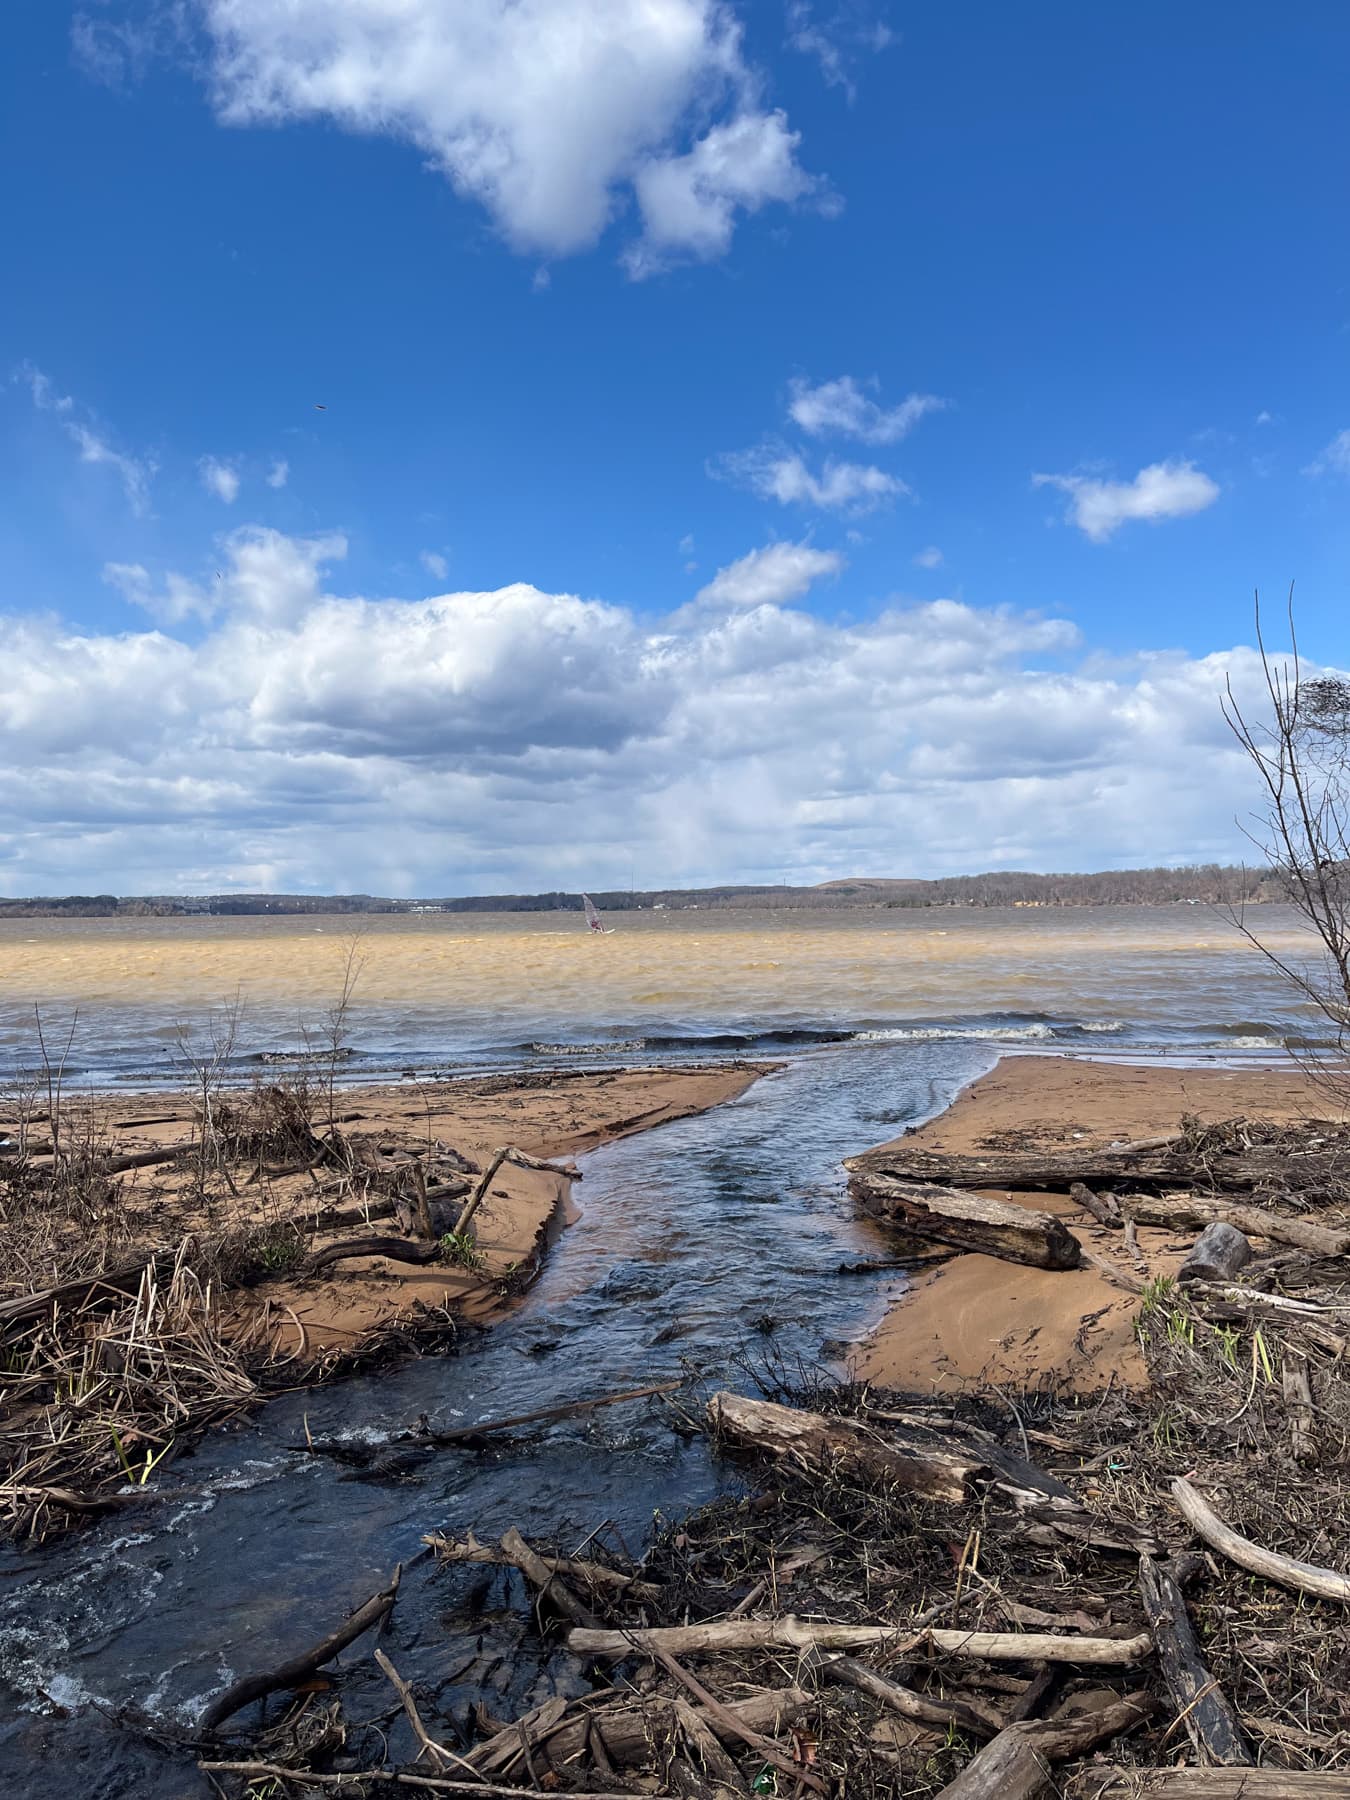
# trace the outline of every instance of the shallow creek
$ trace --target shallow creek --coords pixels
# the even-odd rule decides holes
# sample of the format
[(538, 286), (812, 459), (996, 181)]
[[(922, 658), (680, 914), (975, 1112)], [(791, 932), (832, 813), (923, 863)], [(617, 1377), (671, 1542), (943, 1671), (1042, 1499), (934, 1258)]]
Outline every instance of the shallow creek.
[[(658, 1511), (670, 1519), (737, 1484), (736, 1472), (672, 1430), (659, 1402), (630, 1403), (481, 1451), (446, 1450), (403, 1478), (358, 1479), (338, 1464), (288, 1448), (312, 1434), (380, 1442), (428, 1415), (434, 1424), (472, 1423), (679, 1376), (684, 1362), (709, 1379), (745, 1384), (739, 1357), (818, 1361), (831, 1340), (856, 1337), (876, 1315), (890, 1275), (840, 1275), (839, 1264), (885, 1253), (884, 1241), (850, 1213), (839, 1160), (935, 1112), (995, 1058), (986, 1045), (939, 1042), (853, 1045), (802, 1055), (731, 1104), (585, 1157), (579, 1220), (559, 1238), (542, 1278), (511, 1318), (458, 1353), (282, 1399), (236, 1427), (212, 1435), (164, 1476), (193, 1495), (119, 1517), (42, 1552), (0, 1556), (0, 1791), (27, 1796), (181, 1800), (211, 1791), (187, 1752), (158, 1748), (107, 1715), (133, 1702), (178, 1732), (236, 1675), (272, 1665), (320, 1636), (417, 1553), (426, 1530), (497, 1535), (513, 1522), (528, 1536), (576, 1544), (605, 1521), (638, 1553)], [(462, 1718), (477, 1698), (508, 1716), (554, 1691), (581, 1691), (576, 1664), (533, 1634), (518, 1578), (484, 1568), (448, 1570), (423, 1561), (407, 1571), (384, 1647), (402, 1675), (427, 1689), (431, 1714)], [(393, 1697), (362, 1639), (340, 1663), (347, 1715), (368, 1720), (387, 1712)], [(401, 1723), (390, 1726), (390, 1756), (412, 1758)]]

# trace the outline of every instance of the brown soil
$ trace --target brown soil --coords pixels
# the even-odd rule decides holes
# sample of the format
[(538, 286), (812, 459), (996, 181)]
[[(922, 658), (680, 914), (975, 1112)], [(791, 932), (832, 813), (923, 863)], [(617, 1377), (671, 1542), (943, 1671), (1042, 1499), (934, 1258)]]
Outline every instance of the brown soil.
[[(898, 1297), (856, 1361), (861, 1378), (901, 1390), (947, 1392), (995, 1384), (1022, 1391), (1044, 1386), (1082, 1394), (1113, 1385), (1139, 1390), (1148, 1379), (1133, 1327), (1139, 1302), (1090, 1267), (1067, 1272), (1039, 1271), (979, 1255), (953, 1256)], [(1327, 1115), (1328, 1097), (1297, 1072), (1123, 1066), (1049, 1057), (1006, 1057), (995, 1070), (966, 1089), (946, 1112), (903, 1140), (911, 1147), (960, 1155), (993, 1148), (1017, 1151), (1086, 1149), (1174, 1132), (1185, 1114), (1209, 1123), (1246, 1115), (1280, 1122)], [(1119, 1233), (1104, 1230), (1064, 1196), (989, 1189), (990, 1195), (1070, 1218), (1075, 1234), (1096, 1254), (1144, 1277), (1171, 1273), (1190, 1245), (1163, 1231), (1139, 1229), (1146, 1272), (1130, 1263)]]

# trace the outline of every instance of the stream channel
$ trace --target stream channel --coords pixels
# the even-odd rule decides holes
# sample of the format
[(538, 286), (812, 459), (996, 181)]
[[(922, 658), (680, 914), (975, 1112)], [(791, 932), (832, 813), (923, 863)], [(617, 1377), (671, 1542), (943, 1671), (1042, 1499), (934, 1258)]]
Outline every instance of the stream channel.
[[(380, 1442), (428, 1415), (433, 1425), (467, 1424), (658, 1382), (691, 1365), (706, 1381), (747, 1388), (743, 1357), (813, 1364), (868, 1327), (895, 1275), (841, 1275), (840, 1264), (886, 1254), (882, 1235), (851, 1215), (840, 1160), (933, 1114), (996, 1059), (992, 1046), (968, 1042), (852, 1044), (799, 1055), (730, 1104), (596, 1151), (582, 1159), (581, 1217), (555, 1244), (541, 1279), (509, 1319), (450, 1354), (279, 1399), (237, 1425), (211, 1434), (164, 1477), (192, 1495), (118, 1516), (43, 1550), (0, 1554), (0, 1793), (39, 1800), (183, 1800), (212, 1792), (189, 1751), (158, 1746), (111, 1716), (133, 1702), (172, 1731), (186, 1732), (208, 1700), (241, 1674), (272, 1666), (321, 1636), (418, 1553), (426, 1530), (497, 1536), (509, 1526), (572, 1549), (605, 1520), (638, 1555), (658, 1512), (669, 1520), (738, 1485), (736, 1468), (713, 1459), (704, 1440), (676, 1434), (659, 1400), (626, 1404), (478, 1450), (446, 1449), (403, 1477), (360, 1478), (334, 1461), (292, 1451), (305, 1434)], [(428, 1697), (427, 1720), (464, 1719), (476, 1700), (510, 1717), (552, 1693), (586, 1690), (579, 1664), (535, 1634), (520, 1577), (481, 1566), (452, 1570), (424, 1560), (406, 1571), (384, 1647), (399, 1672)], [(385, 1716), (394, 1699), (365, 1638), (339, 1662), (347, 1718)], [(416, 1748), (401, 1719), (388, 1726), (390, 1758), (411, 1761)], [(252, 1727), (257, 1705), (232, 1723)]]

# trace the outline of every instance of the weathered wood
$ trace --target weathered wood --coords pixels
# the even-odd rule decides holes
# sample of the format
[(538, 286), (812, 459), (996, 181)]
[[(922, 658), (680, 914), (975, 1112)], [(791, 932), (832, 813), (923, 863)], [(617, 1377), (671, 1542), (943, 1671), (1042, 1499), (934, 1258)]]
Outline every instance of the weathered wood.
[(1264, 1208), (1231, 1200), (1213, 1200), (1200, 1196), (1167, 1194), (1127, 1196), (1122, 1203), (1124, 1213), (1136, 1223), (1164, 1227), (1204, 1227), (1215, 1221), (1227, 1222), (1249, 1237), (1259, 1237), (1303, 1249), (1318, 1257), (1337, 1257), (1350, 1253), (1350, 1232), (1334, 1229), (1304, 1217), (1286, 1217)]
[(1121, 1768), (1093, 1773), (1092, 1800), (1198, 1800), (1350, 1800), (1350, 1772), (1263, 1769), (1156, 1769)]
[(509, 1161), (525, 1168), (556, 1174), (569, 1181), (581, 1180), (581, 1171), (572, 1163), (561, 1165), (532, 1156), (509, 1144), (496, 1150), (481, 1178), (463, 1207), (454, 1229), (457, 1235), (463, 1235), (490, 1191), (492, 1183), (504, 1163)]
[(856, 1659), (846, 1655), (833, 1658), (823, 1666), (822, 1672), (828, 1679), (850, 1686), (879, 1700), (892, 1711), (907, 1719), (944, 1730), (953, 1728), (981, 1737), (997, 1736), (1006, 1723), (995, 1710), (976, 1700), (949, 1696), (939, 1700), (916, 1692), (890, 1680)]
[(313, 1646), (270, 1670), (242, 1678), (210, 1703), (201, 1715), (198, 1729), (204, 1733), (214, 1732), (218, 1726), (249, 1703), (270, 1693), (293, 1687), (306, 1679), (369, 1629), (383, 1620), (395, 1603), (402, 1568), (396, 1568), (389, 1586), (369, 1599), (346, 1619), (344, 1623)]
[(1194, 1282), (1188, 1289), (1192, 1301), (1208, 1318), (1235, 1319), (1249, 1322), (1253, 1318), (1270, 1318), (1284, 1327), (1297, 1329), (1312, 1341), (1336, 1356), (1343, 1356), (1350, 1347), (1346, 1338), (1330, 1327), (1347, 1321), (1347, 1313), (1342, 1309), (1333, 1309), (1280, 1294), (1267, 1293), (1231, 1284)]
[(1139, 1584), (1145, 1615), (1153, 1636), (1159, 1663), (1177, 1718), (1181, 1720), (1202, 1762), (1217, 1766), (1250, 1766), (1253, 1758), (1235, 1712), (1203, 1661), (1181, 1591), (1169, 1573), (1149, 1556), (1140, 1560)]
[(1135, 1727), (1147, 1717), (1150, 1709), (1145, 1695), (1122, 1700), (1099, 1711), (1051, 1721), (1027, 1721), (1010, 1725), (976, 1755), (957, 1778), (942, 1789), (936, 1800), (1034, 1800), (1056, 1791), (1048, 1770), (1051, 1764), (1087, 1754), (1093, 1748)]
[(618, 1630), (575, 1629), (567, 1634), (567, 1646), (578, 1655), (613, 1658), (649, 1653), (658, 1646), (674, 1656), (754, 1648), (849, 1650), (879, 1645), (914, 1649), (921, 1644), (944, 1654), (999, 1661), (1041, 1660), (1103, 1666), (1127, 1665), (1148, 1654), (1153, 1644), (1147, 1632), (1123, 1639), (1063, 1636), (1040, 1633), (1007, 1633), (929, 1629), (909, 1634), (894, 1625), (848, 1625), (804, 1620), (789, 1614), (773, 1620), (742, 1619), (714, 1621), (694, 1625)]
[(1289, 1589), (1350, 1605), (1350, 1577), (1322, 1566), (1304, 1562), (1269, 1550), (1244, 1537), (1226, 1524), (1183, 1477), (1172, 1482), (1173, 1497), (1185, 1520), (1203, 1540), (1238, 1566)]
[(883, 1172), (854, 1175), (851, 1187), (867, 1212), (893, 1223), (910, 1235), (1032, 1266), (1057, 1270), (1073, 1268), (1079, 1263), (1079, 1243), (1060, 1218), (1044, 1212), (934, 1184), (905, 1180)]
[(597, 1628), (597, 1620), (581, 1603), (551, 1567), (547, 1565), (513, 1526), (500, 1539), (502, 1552), (540, 1592), (540, 1598), (547, 1598), (552, 1606), (578, 1627), (592, 1629)]
[(1185, 1285), (1198, 1281), (1230, 1281), (1252, 1258), (1252, 1248), (1246, 1236), (1234, 1225), (1222, 1220), (1216, 1220), (1207, 1224), (1178, 1270), (1178, 1281)]
[(1099, 1195), (1079, 1180), (1070, 1184), (1069, 1197), (1086, 1210), (1103, 1225), (1112, 1228), (1120, 1228), (1122, 1221), (1122, 1211), (1119, 1203), (1111, 1193)]
[[(583, 1753), (589, 1731), (599, 1730), (607, 1756), (616, 1764), (626, 1767), (648, 1761), (654, 1744), (669, 1743), (674, 1732), (675, 1710), (671, 1701), (662, 1696), (651, 1696), (639, 1704), (599, 1709), (579, 1718), (569, 1718), (546, 1734), (539, 1735), (542, 1752), (555, 1771), (575, 1773), (576, 1759)], [(795, 1686), (762, 1692), (742, 1701), (728, 1702), (726, 1709), (747, 1727), (770, 1736), (777, 1735), (807, 1711), (814, 1701), (805, 1689)], [(702, 1712), (699, 1717), (723, 1743), (734, 1738), (727, 1724)], [(478, 1746), (470, 1758), (481, 1768)]]
[(1282, 1367), (1282, 1391), (1290, 1423), (1292, 1455), (1302, 1466), (1311, 1466), (1317, 1462), (1313, 1404), (1306, 1360), (1286, 1347)]
[[(1126, 1190), (1137, 1193), (1193, 1184), (1209, 1191), (1249, 1192), (1267, 1187), (1287, 1191), (1291, 1167), (1288, 1154), (1276, 1146), (1195, 1156), (1178, 1142), (1052, 1152), (1036, 1149), (1023, 1153), (960, 1154), (928, 1151), (903, 1140), (844, 1160), (850, 1175), (870, 1180), (879, 1174), (917, 1182), (931, 1182), (961, 1188), (1067, 1193), (1076, 1181), (1095, 1189), (1106, 1186), (1126, 1208)], [(1299, 1154), (1295, 1166), (1301, 1192), (1332, 1191), (1344, 1176), (1344, 1154)]]
[[(584, 1582), (632, 1599), (654, 1601), (661, 1598), (664, 1590), (658, 1585), (589, 1560), (540, 1556), (539, 1561), (553, 1573), (567, 1580)], [(513, 1560), (500, 1545), (481, 1544), (471, 1532), (463, 1541), (438, 1533), (424, 1535), (422, 1542), (435, 1551), (445, 1562), (511, 1565)]]
[(980, 1457), (963, 1455), (920, 1441), (913, 1433), (903, 1437), (894, 1427), (884, 1439), (857, 1421), (824, 1415), (719, 1391), (708, 1402), (707, 1415), (715, 1431), (729, 1441), (777, 1457), (788, 1457), (815, 1467), (843, 1466), (866, 1469), (931, 1498), (960, 1502), (968, 1496), (970, 1480), (985, 1464)]
[(651, 1651), (654, 1657), (669, 1674), (698, 1699), (710, 1717), (718, 1720), (729, 1731), (747, 1745), (768, 1764), (793, 1780), (796, 1792), (806, 1789), (825, 1796), (827, 1789), (821, 1780), (778, 1750), (774, 1744), (734, 1715), (688, 1671), (684, 1669), (668, 1649), (655, 1645)]
[(306, 1265), (307, 1272), (311, 1273), (336, 1262), (352, 1258), (378, 1256), (407, 1264), (427, 1265), (441, 1260), (442, 1252), (439, 1242), (423, 1242), (397, 1237), (372, 1235), (342, 1240), (315, 1252)]

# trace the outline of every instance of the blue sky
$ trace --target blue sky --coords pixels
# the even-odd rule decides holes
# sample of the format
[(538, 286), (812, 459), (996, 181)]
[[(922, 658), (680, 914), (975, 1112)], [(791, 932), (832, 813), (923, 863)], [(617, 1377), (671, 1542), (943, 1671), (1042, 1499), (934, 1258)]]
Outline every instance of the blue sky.
[(1222, 670), (1249, 678), (1250, 594), (1298, 584), (1302, 638), (1313, 657), (1344, 665), (1350, 471), (1350, 260), (1345, 223), (1350, 16), (1336, 6), (873, 6), (869, 0), (522, 0), (11, 1), (1, 77), (7, 279), (0, 294), (0, 597), (23, 678), (0, 703), (10, 774), (0, 794), (0, 890), (279, 885), (419, 892), (625, 879), (635, 858), (651, 882), (1119, 863), (1236, 853), (1246, 781), (1211, 714)]

